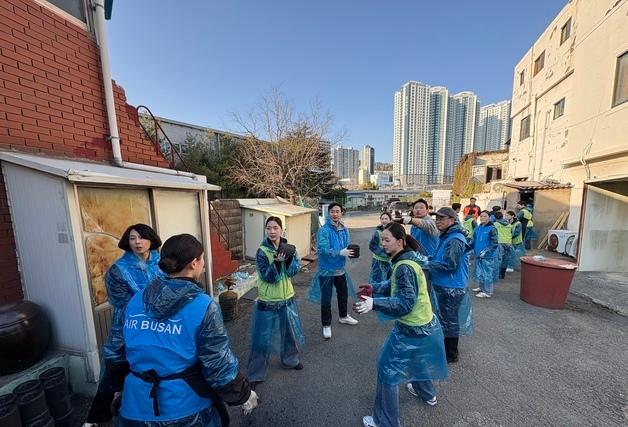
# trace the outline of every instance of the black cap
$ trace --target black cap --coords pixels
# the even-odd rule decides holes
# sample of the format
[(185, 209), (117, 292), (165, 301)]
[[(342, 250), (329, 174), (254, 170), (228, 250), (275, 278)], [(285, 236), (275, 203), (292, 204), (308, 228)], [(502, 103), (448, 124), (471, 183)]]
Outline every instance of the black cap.
[(448, 217), (454, 219), (457, 217), (457, 213), (450, 207), (442, 207), (436, 212), (435, 213), (436, 216), (443, 217)]

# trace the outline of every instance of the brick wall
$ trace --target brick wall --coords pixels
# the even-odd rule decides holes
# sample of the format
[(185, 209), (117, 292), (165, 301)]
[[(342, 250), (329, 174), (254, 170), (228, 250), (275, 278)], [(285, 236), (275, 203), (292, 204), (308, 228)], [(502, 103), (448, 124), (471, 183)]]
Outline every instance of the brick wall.
[[(107, 139), (108, 131), (98, 47), (90, 33), (32, 0), (0, 0), (0, 141), (0, 150), (11, 150), (108, 162), (111, 160), (111, 148)], [(169, 164), (143, 135), (134, 108), (126, 103), (125, 90), (114, 84), (116, 108), (123, 157), (125, 161), (165, 167)], [(4, 182), (0, 176), (0, 303), (22, 298), (22, 294), (15, 253), (15, 245)]]

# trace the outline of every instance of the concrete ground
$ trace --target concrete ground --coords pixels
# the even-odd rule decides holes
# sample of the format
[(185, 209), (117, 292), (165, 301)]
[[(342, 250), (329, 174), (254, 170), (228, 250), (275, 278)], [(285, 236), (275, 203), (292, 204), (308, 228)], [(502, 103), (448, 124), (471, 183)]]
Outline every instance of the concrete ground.
[[(529, 305), (519, 299), (519, 273), (513, 273), (497, 285), (494, 298), (487, 300), (474, 299), (475, 334), (460, 340), (460, 362), (450, 366), (448, 381), (437, 384), (438, 406), (429, 407), (402, 389), (400, 393), (401, 421), (405, 427), (424, 425), (465, 427), (470, 426), (628, 426), (628, 319), (574, 294), (570, 295), (566, 310), (549, 310)], [(320, 308), (304, 300), (315, 266), (311, 264), (294, 279), (307, 344), (301, 360), (305, 367), (302, 371), (282, 370), (276, 358), (272, 359), (266, 382), (256, 388), (263, 403), (247, 418), (236, 408), (231, 408), (232, 426), (342, 426), (361, 426), (362, 415), (370, 414), (375, 391), (375, 363), (379, 351), (392, 325), (380, 323), (372, 312), (357, 317), (361, 323), (356, 326), (338, 325), (334, 306), (333, 338), (327, 342), (321, 337)], [(353, 241), (362, 247), (362, 258), (347, 265), (355, 284), (366, 283), (370, 264), (368, 242), (378, 221), (378, 213), (364, 215), (351, 215), (347, 219)], [(233, 349), (240, 359), (242, 371), (246, 370), (252, 303), (241, 299), (239, 319), (227, 323)], [(75, 405), (79, 412), (86, 412), (87, 402)]]
[[(487, 300), (474, 299), (474, 335), (461, 339), (459, 362), (450, 366), (450, 380), (437, 384), (438, 406), (429, 407), (402, 390), (400, 396), (402, 423), (405, 427), (423, 425), (482, 426), (554, 425), (559, 426), (619, 426), (628, 424), (628, 319), (571, 294), (565, 310), (549, 310), (529, 305), (519, 299), (519, 273), (513, 273), (497, 285), (494, 298)], [(359, 317), (360, 323), (357, 327), (336, 324), (337, 314), (334, 308), (333, 338), (326, 342), (321, 336), (319, 306), (304, 301), (313, 271), (298, 274), (294, 281), (307, 343), (302, 358), (305, 369), (301, 371), (282, 370), (276, 358), (271, 361), (267, 381), (257, 387), (262, 403), (252, 415), (245, 417), (232, 407), (232, 426), (360, 426), (362, 416), (370, 413), (375, 390), (375, 364), (379, 350), (392, 325), (378, 322), (373, 312)], [(369, 270), (368, 242), (377, 223), (377, 213), (365, 216), (350, 216), (347, 220), (353, 241), (361, 245), (363, 257), (349, 264), (348, 270), (356, 284), (366, 282)], [(242, 301), (240, 318), (227, 324), (233, 347), (245, 370), (247, 358), (252, 303)]]

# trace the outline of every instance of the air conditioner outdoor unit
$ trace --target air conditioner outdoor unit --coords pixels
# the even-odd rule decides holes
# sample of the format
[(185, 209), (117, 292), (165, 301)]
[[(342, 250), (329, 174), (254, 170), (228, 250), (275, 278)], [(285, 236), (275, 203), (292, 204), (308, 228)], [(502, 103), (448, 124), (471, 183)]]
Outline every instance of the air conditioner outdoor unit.
[(549, 230), (548, 249), (562, 254), (566, 254), (572, 256), (576, 256), (574, 255), (570, 255), (567, 250), (567, 242), (569, 241), (570, 250), (573, 246), (573, 253), (575, 254), (575, 244), (577, 236), (577, 232), (573, 231), (565, 230)]
[(569, 236), (566, 241), (565, 246), (565, 253), (569, 256), (573, 258), (576, 258), (577, 254), (578, 240), (578, 234), (574, 232), (574, 235)]

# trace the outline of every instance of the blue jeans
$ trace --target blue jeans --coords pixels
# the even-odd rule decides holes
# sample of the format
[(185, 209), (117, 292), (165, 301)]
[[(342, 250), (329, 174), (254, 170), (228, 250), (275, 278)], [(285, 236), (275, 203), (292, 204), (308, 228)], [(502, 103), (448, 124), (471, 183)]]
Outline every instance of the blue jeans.
[[(376, 394), (373, 411), (373, 418), (376, 424), (380, 427), (401, 427), (399, 415), (399, 385), (385, 385), (378, 382), (377, 385)], [(423, 400), (426, 401), (435, 397), (435, 389), (431, 380), (425, 381), (414, 381), (411, 383), (415, 391), (417, 391)]]

